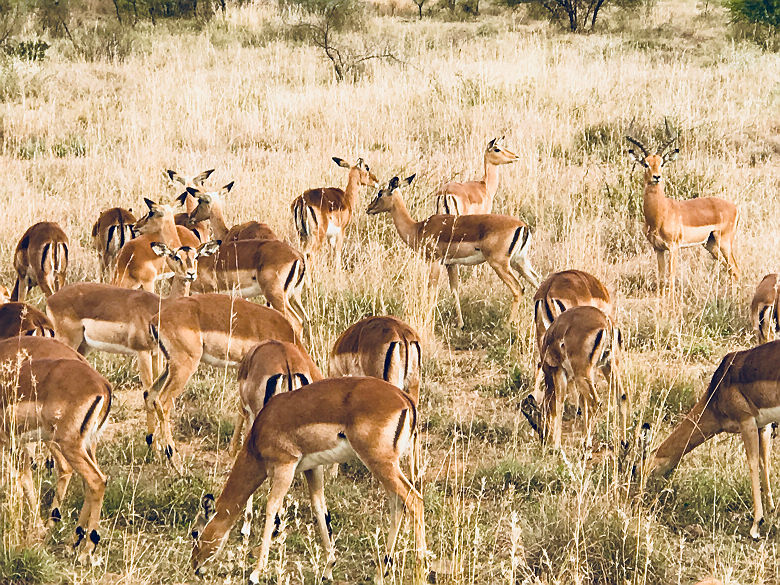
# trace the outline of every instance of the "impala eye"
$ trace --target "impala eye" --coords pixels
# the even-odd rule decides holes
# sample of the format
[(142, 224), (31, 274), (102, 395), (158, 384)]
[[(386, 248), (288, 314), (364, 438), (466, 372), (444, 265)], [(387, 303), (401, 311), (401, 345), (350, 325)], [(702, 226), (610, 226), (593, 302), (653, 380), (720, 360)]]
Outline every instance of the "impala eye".
[(495, 151), (493, 152), (500, 152), (500, 150), (501, 149), (497, 148), (492, 149)]

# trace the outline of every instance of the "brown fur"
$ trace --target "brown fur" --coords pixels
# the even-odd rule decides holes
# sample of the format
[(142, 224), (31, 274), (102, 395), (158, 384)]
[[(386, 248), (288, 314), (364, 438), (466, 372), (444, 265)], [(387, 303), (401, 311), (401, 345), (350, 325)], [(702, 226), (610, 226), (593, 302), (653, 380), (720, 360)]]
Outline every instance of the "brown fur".
[(29, 336), (54, 337), (53, 325), (47, 316), (35, 307), (20, 302), (10, 302), (0, 305), (0, 339), (18, 336)]
[(138, 219), (130, 211), (120, 207), (115, 207), (103, 211), (93, 226), (92, 231), (93, 244), (98, 254), (102, 281), (107, 282), (111, 280), (117, 257), (122, 247), (133, 238), (132, 227)]
[(780, 328), (780, 321), (777, 314), (779, 292), (778, 276), (775, 272), (765, 276), (757, 287), (751, 302), (750, 312), (751, 322), (756, 333), (759, 344), (774, 340)]
[(14, 257), (14, 265), (17, 275), (16, 282), (11, 297), (12, 301), (24, 302), (28, 290), (36, 285), (40, 286), (45, 296), (49, 296), (64, 285), (68, 264), (68, 237), (59, 225), (53, 222), (39, 222), (30, 227), (24, 234), (17, 245)]

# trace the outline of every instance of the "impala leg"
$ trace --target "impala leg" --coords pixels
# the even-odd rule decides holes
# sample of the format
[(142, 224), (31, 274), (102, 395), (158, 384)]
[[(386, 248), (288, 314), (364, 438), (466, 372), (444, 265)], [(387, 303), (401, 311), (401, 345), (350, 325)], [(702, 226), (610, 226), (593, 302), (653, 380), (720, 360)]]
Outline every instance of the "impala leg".
[(669, 291), (672, 298), (674, 301), (676, 290), (677, 276), (678, 270), (677, 263), (678, 265), (679, 247), (675, 246), (669, 249)]
[(665, 276), (666, 269), (666, 265), (665, 250), (656, 250), (656, 254), (658, 269), (657, 293), (660, 297), (665, 283), (666, 275)]
[(229, 452), (231, 457), (235, 457), (242, 445), (243, 431), (245, 416), (243, 405), (239, 407), (239, 411), (235, 417), (234, 430), (231, 440)]
[(45, 532), (45, 528), (40, 513), (39, 498), (35, 486), (32, 474), (32, 461), (25, 449), (21, 455), (22, 470), (18, 477), (24, 495), (30, 507), (32, 514), (33, 532), (32, 536), (36, 539), (42, 537)]
[(601, 369), (608, 384), (609, 392), (614, 390), (618, 407), (619, 425), (619, 439), (623, 448), (627, 448), (626, 438), (630, 406), (628, 396), (623, 387), (618, 368), (612, 363), (606, 363)]
[(508, 261), (504, 263), (487, 261), (502, 281), (506, 284), (513, 296), (513, 299), (510, 311), (510, 322), (516, 325), (519, 321), (519, 306), (523, 288), (511, 270), (508, 265)]
[(525, 253), (518, 257), (514, 257), (510, 259), (511, 266), (523, 276), (536, 290), (539, 286), (541, 281), (541, 277), (537, 271), (533, 268), (527, 255)]
[(579, 386), (585, 389), (584, 398), (584, 404), (585, 408), (584, 415), (584, 423), (586, 434), (586, 445), (588, 448), (592, 447), (593, 441), (593, 423), (597, 411), (599, 407), (599, 401), (596, 389), (592, 376), (592, 371), (581, 380)]
[(74, 545), (74, 549), (80, 549), (78, 559), (83, 562), (87, 556), (94, 552), (100, 539), (97, 529), (106, 485), (106, 479), (89, 453), (81, 442), (61, 443), (62, 452), (74, 470), (82, 476), (85, 482), (86, 492), (83, 506), (79, 518)]
[(451, 291), (454, 297), (457, 319), (457, 324), (459, 328), (464, 328), (464, 323), (462, 315), (461, 305), (459, 295), (459, 267), (455, 264), (451, 264), (446, 266)]
[(759, 472), (760, 463), (759, 450), (759, 433), (755, 419), (750, 418), (740, 423), (740, 430), (746, 453), (749, 467), (753, 499), (754, 515), (754, 521), (750, 531), (750, 536), (754, 539), (758, 539), (760, 536), (759, 526), (763, 523), (763, 510)]
[(440, 262), (436, 260), (431, 260), (428, 286), (428, 293), (429, 301), (435, 306), (437, 302), (438, 292), (438, 288), (441, 272), (441, 266)]
[(26, 300), (26, 296), (28, 289), (28, 281), (26, 277), (17, 276), (17, 277), (11, 298), (12, 301), (24, 302)]
[(72, 467), (62, 453), (59, 447), (55, 442), (51, 441), (48, 445), (55, 462), (57, 469), (57, 481), (56, 488), (48, 523), (49, 528), (53, 528), (54, 523), (61, 521), (61, 512), (60, 508), (64, 499), (73, 471)]
[(761, 477), (763, 485), (763, 489), (766, 494), (767, 502), (770, 513), (775, 509), (769, 474), (770, 472), (770, 465), (772, 441), (772, 425), (769, 424), (759, 430), (759, 447), (760, 459)]
[(307, 482), (312, 509), (314, 515), (317, 523), (319, 535), (326, 553), (326, 566), (323, 575), (323, 580), (332, 580), (332, 572), (335, 561), (335, 555), (332, 537), (332, 532), (330, 524), (330, 515), (327, 509), (324, 492), (324, 468), (320, 466), (314, 469), (305, 471), (304, 474)]
[(285, 496), (288, 492), (294, 478), (297, 460), (290, 464), (284, 465), (277, 465), (270, 470), (271, 486), (266, 505), (265, 520), (261, 543), (257, 556), (257, 562), (256, 567), (249, 577), (249, 583), (256, 584), (260, 582), (260, 577), (264, 572), (267, 565), (271, 541), (275, 523), (275, 519), (281, 508)]

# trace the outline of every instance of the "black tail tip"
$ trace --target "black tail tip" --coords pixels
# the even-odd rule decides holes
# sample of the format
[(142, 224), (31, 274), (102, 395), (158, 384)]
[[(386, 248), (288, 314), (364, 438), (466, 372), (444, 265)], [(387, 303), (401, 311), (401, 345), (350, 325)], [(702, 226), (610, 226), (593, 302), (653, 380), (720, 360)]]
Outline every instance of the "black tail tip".
[(153, 434), (151, 433), (146, 435), (146, 441), (147, 445), (151, 447), (151, 446), (153, 442)]

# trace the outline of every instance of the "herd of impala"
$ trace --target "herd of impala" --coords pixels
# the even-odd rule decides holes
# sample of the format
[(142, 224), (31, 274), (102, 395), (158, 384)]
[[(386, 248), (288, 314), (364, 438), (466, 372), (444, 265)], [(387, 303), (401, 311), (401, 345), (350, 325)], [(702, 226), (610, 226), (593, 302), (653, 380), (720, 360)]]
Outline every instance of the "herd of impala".
[[(391, 561), (404, 510), (412, 513), (416, 544), (416, 580), (424, 580), (426, 555), (417, 430), (422, 352), (418, 334), (394, 316), (369, 316), (344, 331), (331, 350), (326, 379), (303, 347), (308, 316), (301, 300), (307, 261), (326, 243), (338, 263), (346, 230), (359, 204), (361, 186), (377, 187), (380, 182), (361, 158), (353, 165), (334, 157), (348, 172), (346, 188), (310, 189), (294, 200), (290, 208), (303, 253), (279, 238), (268, 225), (254, 221), (227, 227), (223, 204), (234, 183), (212, 191), (203, 186), (212, 170), (189, 178), (167, 170), (184, 211), (145, 198), (149, 211), (140, 219), (124, 208), (101, 212), (92, 230), (103, 282), (65, 283), (69, 256), (68, 237), (55, 222), (38, 222), (24, 233), (13, 255), (17, 278), (10, 300), (0, 307), (0, 355), (6, 376), (0, 395), (2, 453), (32, 508), (37, 530), (47, 530), (39, 516), (29, 451), (19, 451), (13, 466), (11, 446), (42, 439), (48, 445), (59, 476), (48, 525), (61, 520), (60, 506), (74, 469), (85, 479), (86, 494), (73, 545), (80, 558), (93, 553), (99, 541), (98, 524), (106, 480), (95, 459), (95, 444), (108, 419), (113, 388), (84, 358), (91, 350), (135, 355), (144, 395), (148, 445), (161, 451), (178, 472), (184, 471), (171, 431), (171, 409), (201, 362), (214, 366), (238, 366), (240, 405), (231, 446), (233, 468), (218, 500), (207, 494), (194, 533), (192, 565), (196, 571), (219, 551), (239, 516), (245, 515), (243, 534), (248, 537), (253, 493), (268, 478), (271, 484), (257, 564), (249, 581), (258, 582), (266, 566), (277, 514), (297, 472), (305, 473), (318, 530), (328, 557), (324, 576), (330, 579), (335, 556), (324, 492), (324, 466), (358, 457), (388, 492), (391, 512), (386, 554), (376, 573), (380, 582)], [(529, 263), (530, 227), (516, 218), (491, 213), (500, 167), (519, 158), (494, 138), (484, 151), (484, 176), (480, 181), (446, 183), (436, 192), (436, 214), (420, 222), (410, 216), (402, 192), (415, 178), (392, 177), (368, 205), (367, 214), (389, 213), (402, 240), (429, 261), (434, 295), (442, 265), (447, 269), (459, 326), (464, 324), (458, 295), (459, 265), (488, 264), (512, 292), (511, 321), (518, 322), (523, 277), (535, 288), (534, 315), (539, 362), (536, 385), (521, 409), (542, 440), (561, 448), (563, 403), (569, 388), (582, 405), (583, 425), (589, 445), (592, 422), (601, 402), (593, 375), (600, 369), (618, 398), (621, 442), (624, 446), (630, 406), (618, 372), (621, 337), (610, 293), (596, 277), (579, 270), (557, 271), (543, 280)], [(688, 451), (720, 432), (741, 432), (747, 453), (754, 496), (754, 521), (750, 534), (757, 539), (763, 516), (761, 482), (773, 507), (768, 475), (771, 425), (780, 420), (780, 341), (767, 343), (778, 330), (778, 279), (774, 273), (760, 283), (751, 310), (761, 346), (725, 356), (704, 396), (645, 463), (645, 472), (659, 475), (673, 468)], [(662, 168), (679, 155), (672, 134), (654, 153), (630, 135), (631, 155), (644, 169), (644, 231), (659, 260), (658, 292), (673, 291), (678, 248), (701, 244), (737, 278), (732, 245), (740, 214), (731, 202), (709, 196), (681, 202), (665, 197)], [(27, 290), (37, 285), (45, 292), (46, 314), (24, 303)], [(154, 293), (161, 279), (172, 279), (167, 298)], [(262, 295), (270, 307), (243, 300)], [(403, 472), (399, 459), (409, 455), (409, 475)]]

